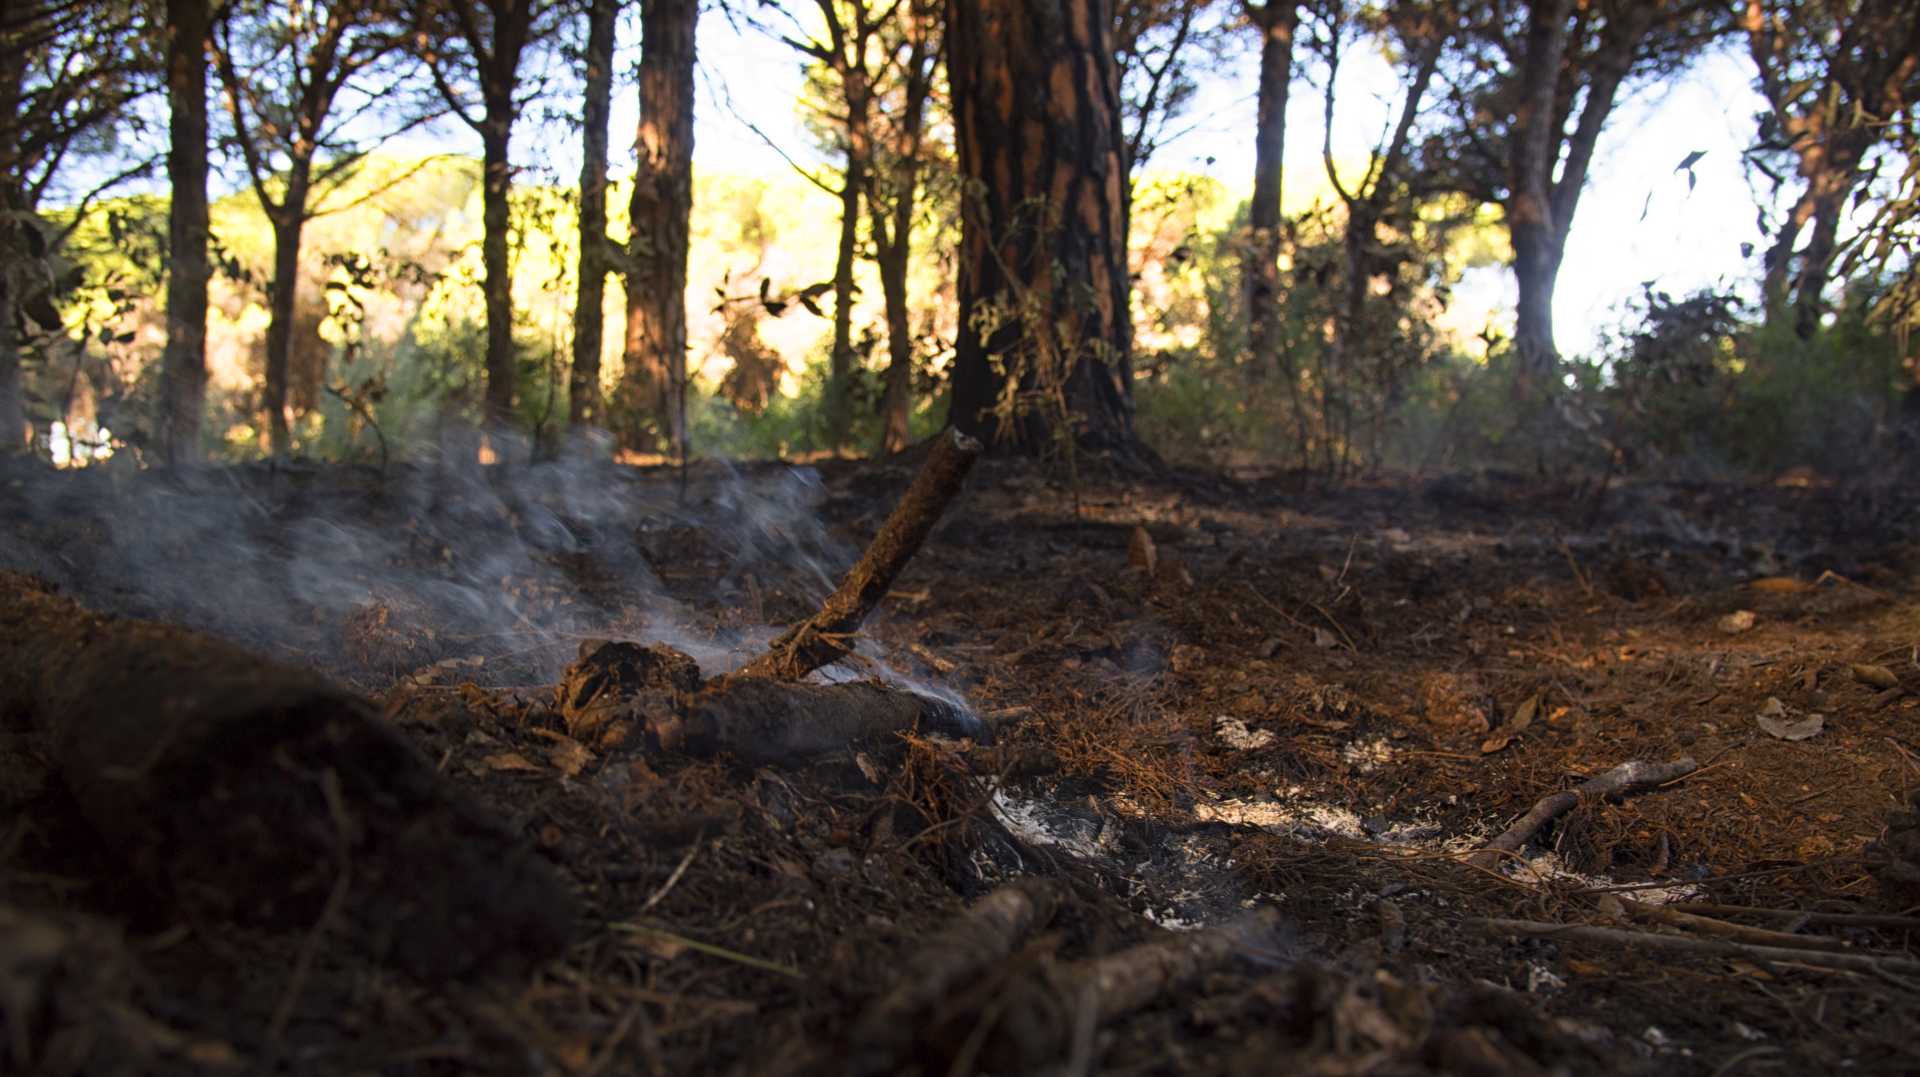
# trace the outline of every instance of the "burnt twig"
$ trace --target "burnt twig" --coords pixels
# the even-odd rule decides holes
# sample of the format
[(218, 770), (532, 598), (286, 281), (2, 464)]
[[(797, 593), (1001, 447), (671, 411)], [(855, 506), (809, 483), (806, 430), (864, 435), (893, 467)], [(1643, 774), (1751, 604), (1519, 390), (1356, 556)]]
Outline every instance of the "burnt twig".
[(1515, 853), (1535, 834), (1553, 820), (1571, 810), (1584, 797), (1623, 795), (1661, 785), (1692, 773), (1698, 766), (1691, 757), (1683, 757), (1670, 763), (1658, 764), (1635, 760), (1623, 763), (1569, 791), (1558, 793), (1542, 799), (1509, 828), (1467, 859), (1469, 866), (1491, 869), (1504, 853)]

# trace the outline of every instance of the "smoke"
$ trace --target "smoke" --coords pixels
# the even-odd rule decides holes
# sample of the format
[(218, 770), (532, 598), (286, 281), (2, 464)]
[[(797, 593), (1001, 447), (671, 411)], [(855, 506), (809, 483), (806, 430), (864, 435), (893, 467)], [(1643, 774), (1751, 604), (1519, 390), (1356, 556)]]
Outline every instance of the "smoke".
[(479, 658), (478, 679), (495, 684), (552, 680), (585, 638), (608, 636), (665, 642), (693, 654), (709, 675), (736, 666), (773, 633), (770, 625), (744, 622), (736, 607), (748, 588), (788, 595), (793, 607), (818, 603), (858, 553), (823, 522), (824, 483), (811, 468), (706, 466), (695, 468), (682, 499), (678, 482), (583, 456), (504, 467), (482, 466), (477, 435), (460, 431), (384, 475), (344, 466), (250, 464), (177, 473), (105, 468), (60, 473), (15, 463), (0, 478), (0, 566), (47, 577), (93, 608), (186, 624), (283, 656), (347, 672), (396, 674), (446, 658)]

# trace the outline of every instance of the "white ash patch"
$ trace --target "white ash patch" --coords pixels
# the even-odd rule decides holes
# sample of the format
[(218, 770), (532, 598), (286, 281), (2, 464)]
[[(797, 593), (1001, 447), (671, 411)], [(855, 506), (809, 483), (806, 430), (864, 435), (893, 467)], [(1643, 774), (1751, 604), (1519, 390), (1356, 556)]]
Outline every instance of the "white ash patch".
[[(1568, 868), (1556, 852), (1547, 851), (1528, 858), (1522, 863), (1505, 857), (1503, 871), (1510, 876), (1525, 882), (1560, 882), (1580, 888), (1600, 888), (1618, 885), (1616, 881), (1606, 876), (1585, 874)], [(1698, 899), (1706, 895), (1699, 886), (1682, 882), (1676, 882), (1670, 885), (1631, 890), (1630, 895), (1634, 900), (1651, 905), (1663, 905)]]
[(1054, 808), (1045, 800), (1020, 797), (1002, 788), (994, 792), (990, 805), (997, 819), (1014, 835), (1029, 844), (1054, 847), (1086, 859), (1100, 858), (1105, 851), (1101, 838), (1105, 830), (1103, 826)]
[(1383, 736), (1350, 742), (1341, 749), (1341, 758), (1360, 773), (1368, 773), (1394, 761), (1395, 751)]
[(1199, 821), (1225, 823), (1229, 825), (1250, 826), (1277, 832), (1305, 836), (1323, 836), (1334, 835), (1362, 839), (1367, 837), (1360, 816), (1350, 810), (1332, 805), (1311, 802), (1297, 803), (1232, 799), (1213, 803), (1199, 803), (1194, 806), (1194, 816)]
[(1267, 747), (1275, 742), (1277, 736), (1270, 730), (1250, 730), (1243, 720), (1229, 716), (1218, 716), (1214, 721), (1216, 735), (1229, 746), (1237, 750), (1247, 751)]

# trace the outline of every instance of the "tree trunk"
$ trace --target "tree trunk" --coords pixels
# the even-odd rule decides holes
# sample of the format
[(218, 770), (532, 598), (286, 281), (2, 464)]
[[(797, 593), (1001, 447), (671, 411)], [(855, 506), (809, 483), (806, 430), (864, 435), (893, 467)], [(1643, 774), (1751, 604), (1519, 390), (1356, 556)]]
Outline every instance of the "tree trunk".
[[(12, 275), (0, 270), (0, 457), (21, 451), (30, 444), (31, 431), (27, 427), (19, 349), (15, 328), (17, 306)], [(0, 222), (0, 257), (16, 258), (11, 233), (15, 229), (8, 223)]]
[(1254, 191), (1250, 208), (1250, 243), (1244, 285), (1250, 330), (1251, 372), (1256, 378), (1264, 376), (1270, 366), (1284, 377), (1294, 376), (1279, 344), (1281, 332), (1279, 262), (1282, 251), (1282, 185), (1287, 102), (1289, 94), (1293, 44), (1298, 18), (1297, 6), (1279, 0), (1268, 0), (1266, 4), (1248, 9), (1262, 35), (1257, 106)]
[(513, 300), (509, 250), (511, 178), (509, 151), (513, 105), (509, 96), (503, 106), (489, 100), (483, 136), (483, 239), (484, 295), (487, 329), (485, 360), (486, 381), (484, 403), (484, 421), (487, 426), (504, 430), (513, 424), (517, 369), (513, 337)]
[[(949, 0), (949, 70), (960, 170), (969, 192), (963, 203), (958, 295), (962, 314), (956, 347), (950, 421), (961, 430), (1028, 451), (1042, 450), (1056, 435), (1071, 435), (1092, 446), (1133, 450), (1128, 266), (1124, 249), (1126, 189), (1109, 0)], [(1009, 387), (1022, 395), (1008, 408)]]
[[(854, 147), (850, 137), (841, 193), (841, 226), (833, 284), (835, 300), (832, 346), (825, 406), (828, 447), (837, 449), (845, 443), (849, 435), (854, 354), (852, 339), (852, 308), (855, 290), (853, 276), (857, 251), (858, 227), (866, 164), (863, 153)], [(866, 123), (864, 100), (854, 86), (858, 74), (847, 76), (849, 128)]]
[(167, 306), (167, 338), (161, 372), (161, 410), (158, 433), (162, 459), (169, 465), (184, 466), (197, 462), (207, 380), (205, 351), (210, 263), (209, 255), (207, 53), (210, 25), (208, 0), (168, 0), (168, 92), (170, 108), (168, 171), (171, 188)]
[(1838, 227), (1846, 198), (1852, 187), (1851, 168), (1847, 179), (1831, 185), (1838, 189), (1825, 191), (1816, 200), (1812, 232), (1806, 249), (1802, 255), (1802, 268), (1796, 283), (1794, 299), (1794, 323), (1796, 335), (1802, 339), (1810, 339), (1818, 328), (1824, 308), (1823, 296), (1830, 278), (1837, 248)]
[[(884, 456), (906, 449), (910, 435), (909, 426), (912, 404), (913, 345), (907, 287), (907, 275), (910, 252), (909, 234), (911, 207), (903, 216), (896, 208), (892, 241), (878, 252), (877, 260), (885, 307), (889, 346), (889, 360), (881, 409), (882, 431), (880, 450)], [(895, 195), (903, 200), (912, 198), (909, 192)]]
[(630, 447), (641, 447), (661, 434), (678, 453), (686, 453), (683, 415), (686, 372), (686, 283), (692, 189), (693, 111), (697, 0), (643, 0), (643, 51), (640, 67), (640, 118), (636, 148), (638, 164), (630, 206), (633, 234), (632, 266), (627, 279), (627, 318), (622, 395), (628, 414), (623, 439)]
[(277, 212), (269, 212), (274, 239), (274, 268), (270, 292), (270, 320), (267, 335), (262, 407), (266, 414), (272, 457), (283, 458), (290, 452), (290, 432), (287, 414), (290, 352), (300, 272), (300, 255), (311, 160), (296, 159), (289, 174), (287, 193)]
[(889, 359), (881, 405), (881, 454), (903, 451), (909, 443), (913, 393), (914, 352), (907, 280), (912, 248), (911, 236), (918, 191), (926, 104), (931, 91), (938, 48), (926, 29), (930, 14), (914, 7), (900, 16), (908, 22), (912, 45), (906, 63), (906, 75), (891, 178), (890, 207), (869, 196), (869, 203), (888, 331)]
[(620, 0), (593, 0), (589, 13), (585, 97), (583, 108), (583, 161), (580, 184), (578, 287), (574, 323), (573, 358), (569, 381), (569, 425), (577, 429), (601, 422), (600, 373), (604, 331), (604, 297), (607, 271), (607, 183), (613, 67)]
[(1550, 379), (1559, 359), (1554, 339), (1551, 307), (1553, 280), (1557, 268), (1551, 255), (1557, 228), (1553, 210), (1553, 173), (1560, 147), (1560, 132), (1555, 129), (1558, 83), (1569, 37), (1568, 24), (1575, 0), (1549, 0), (1531, 5), (1511, 142), (1510, 177), (1511, 191), (1506, 209), (1519, 294), (1515, 343), (1520, 357), (1517, 387), (1523, 392)]

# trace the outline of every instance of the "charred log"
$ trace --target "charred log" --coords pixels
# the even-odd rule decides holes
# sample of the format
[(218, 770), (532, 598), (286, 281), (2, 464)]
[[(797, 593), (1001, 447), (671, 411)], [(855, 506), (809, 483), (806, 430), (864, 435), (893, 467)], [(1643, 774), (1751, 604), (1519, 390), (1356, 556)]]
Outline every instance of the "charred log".
[(575, 899), (558, 877), (501, 824), (447, 786), (426, 758), (363, 700), (319, 676), (190, 631), (148, 622), (94, 615), (29, 577), (0, 573), (0, 725), (26, 730), (58, 773), (87, 822), (143, 883), (194, 920), (229, 920), (302, 930), (324, 920), (372, 956), (429, 980), (524, 970), (559, 953), (571, 933)]

